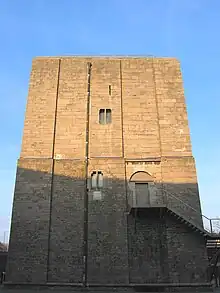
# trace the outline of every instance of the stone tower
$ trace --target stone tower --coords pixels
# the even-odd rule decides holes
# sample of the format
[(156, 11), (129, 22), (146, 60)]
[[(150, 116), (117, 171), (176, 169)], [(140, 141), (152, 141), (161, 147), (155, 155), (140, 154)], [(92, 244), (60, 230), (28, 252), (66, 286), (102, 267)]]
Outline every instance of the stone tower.
[(22, 147), (17, 170), (6, 281), (13, 284), (25, 283), (40, 284), (104, 285), (183, 284), (200, 284), (206, 282), (206, 273), (207, 261), (194, 159), (192, 155), (186, 108), (179, 62), (172, 58), (106, 57), (41, 57), (33, 60), (24, 128)]

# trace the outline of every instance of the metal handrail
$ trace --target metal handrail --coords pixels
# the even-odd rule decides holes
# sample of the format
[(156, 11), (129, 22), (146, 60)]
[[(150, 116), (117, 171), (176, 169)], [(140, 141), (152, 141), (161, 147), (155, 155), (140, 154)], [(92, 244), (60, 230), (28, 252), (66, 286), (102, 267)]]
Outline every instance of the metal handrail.
[[(174, 212), (179, 216), (193, 225), (206, 233), (218, 236), (220, 236), (220, 218), (209, 218), (202, 214), (201, 210), (196, 209), (174, 194), (163, 187), (161, 190), (163, 195), (163, 199), (158, 197), (159, 201), (151, 202), (151, 198), (149, 203), (143, 203), (143, 207), (151, 207), (155, 206), (161, 207), (163, 206)], [(138, 206), (136, 201), (137, 199), (133, 191), (128, 192), (128, 202), (130, 201), (132, 207), (137, 208)], [(218, 221), (217, 225), (213, 222)], [(187, 207), (187, 212), (186, 210)]]
[[(182, 200), (178, 198), (173, 194), (164, 189), (162, 190), (166, 192), (164, 193), (166, 193), (172, 197), (183, 203), (185, 205), (189, 207), (196, 212), (202, 215), (203, 216), (199, 211), (193, 208), (193, 207), (186, 203)], [(204, 218), (205, 216), (208, 220), (209, 218), (208, 219), (205, 215)]]
[[(213, 226), (212, 221), (219, 221), (220, 223), (220, 218), (209, 218), (201, 213), (199, 210), (197, 210), (179, 198), (177, 197), (172, 193), (167, 191), (168, 190), (162, 189), (167, 195), (171, 197), (176, 199), (176, 200), (180, 202), (184, 205), (191, 209), (192, 211), (196, 212), (196, 214), (202, 218), (203, 218), (209, 221), (210, 227), (210, 232), (207, 228), (203, 227), (206, 231), (212, 234), (218, 234), (213, 231)], [(168, 205), (168, 202), (167, 203)], [(219, 229), (220, 231), (220, 228)]]

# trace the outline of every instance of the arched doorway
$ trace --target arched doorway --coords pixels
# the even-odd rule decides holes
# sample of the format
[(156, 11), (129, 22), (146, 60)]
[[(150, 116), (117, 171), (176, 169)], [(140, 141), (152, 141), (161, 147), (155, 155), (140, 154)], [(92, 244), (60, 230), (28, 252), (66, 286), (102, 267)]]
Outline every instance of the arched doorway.
[(132, 206), (135, 207), (149, 207), (151, 203), (151, 198), (153, 194), (152, 192), (153, 190), (154, 182), (154, 178), (148, 173), (144, 171), (136, 171), (130, 178), (129, 183), (129, 187), (131, 191), (132, 195)]

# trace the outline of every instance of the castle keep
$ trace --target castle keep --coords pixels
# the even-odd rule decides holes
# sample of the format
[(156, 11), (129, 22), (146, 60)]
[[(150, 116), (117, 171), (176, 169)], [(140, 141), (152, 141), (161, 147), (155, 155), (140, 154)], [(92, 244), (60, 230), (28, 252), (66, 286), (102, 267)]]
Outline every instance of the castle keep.
[(92, 285), (167, 284), (173, 283), (184, 284), (197, 284), (206, 283), (207, 260), (195, 165), (194, 159), (192, 155), (188, 122), (179, 61), (173, 58), (105, 57), (40, 57), (33, 60), (24, 128), (22, 147), (17, 170), (6, 281), (12, 283)]

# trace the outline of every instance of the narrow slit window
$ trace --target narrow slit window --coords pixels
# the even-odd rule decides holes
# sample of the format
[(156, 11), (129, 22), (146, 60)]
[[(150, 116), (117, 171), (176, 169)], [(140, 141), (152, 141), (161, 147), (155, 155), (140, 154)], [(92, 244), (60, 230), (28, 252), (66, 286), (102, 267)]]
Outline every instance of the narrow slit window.
[(109, 95), (111, 95), (111, 85), (109, 85)]
[(111, 109), (106, 109), (106, 124), (110, 124), (112, 120), (111, 113)]
[(105, 109), (100, 109), (99, 112), (99, 123), (101, 124), (105, 124)]
[(91, 189), (95, 191), (101, 190), (103, 187), (103, 173), (100, 171), (96, 172), (98, 171), (93, 171), (91, 174)]

